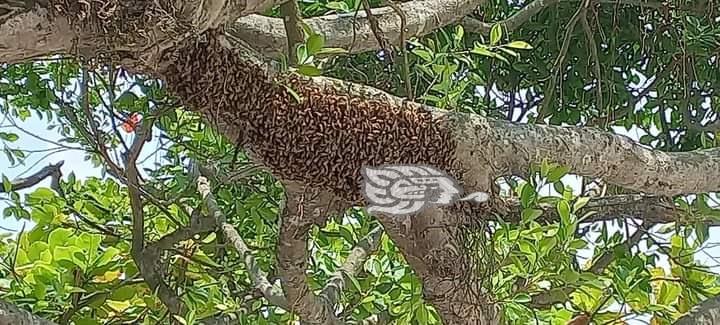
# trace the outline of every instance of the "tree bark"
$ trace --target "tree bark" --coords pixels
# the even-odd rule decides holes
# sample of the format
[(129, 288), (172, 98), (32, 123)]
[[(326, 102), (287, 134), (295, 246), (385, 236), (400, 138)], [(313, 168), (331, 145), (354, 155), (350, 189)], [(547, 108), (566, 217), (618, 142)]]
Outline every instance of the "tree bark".
[(0, 300), (0, 325), (56, 325), (56, 323), (48, 321), (16, 306), (7, 302)]
[[(308, 78), (276, 73), (241, 42), (243, 29), (231, 25), (226, 36), (214, 32), (190, 39), (190, 28), (176, 22), (187, 21), (200, 32), (241, 15), (257, 12), (271, 2), (218, 1), (205, 2), (163, 1), (138, 3), (142, 11), (132, 11), (134, 0), (109, 17), (108, 31), (98, 30), (98, 12), (85, 12), (85, 18), (78, 24), (73, 8), (56, 12), (41, 3), (0, 18), (0, 61), (15, 62), (56, 53), (93, 55), (103, 50), (123, 57), (122, 62), (138, 71), (164, 78), (171, 92), (188, 108), (201, 113), (227, 137), (238, 141), (281, 179), (324, 190), (352, 204), (362, 204), (360, 168), (367, 165), (394, 164), (420, 164), (431, 165), (449, 172), (468, 191), (489, 191), (494, 177), (527, 172), (530, 166), (545, 159), (569, 166), (579, 175), (603, 178), (607, 182), (633, 190), (666, 196), (720, 190), (720, 149), (679, 153), (665, 153), (645, 148), (624, 137), (589, 128), (522, 125), (462, 113), (448, 112), (406, 101), (374, 89), (325, 78)], [(447, 324), (497, 324), (498, 312), (471, 275), (477, 263), (463, 253), (462, 232), (477, 226), (471, 215), (498, 208), (492, 204), (479, 207), (458, 206), (427, 211), (411, 219), (378, 216), (423, 281), (427, 299), (435, 304)], [(287, 299), (303, 302), (315, 299), (302, 291), (302, 284), (288, 277), (287, 282), (299, 284), (287, 291)], [(296, 247), (285, 247), (291, 259), (281, 258), (281, 264), (296, 272), (299, 252)], [(174, 6), (178, 8), (174, 22), (160, 19), (151, 13)], [(77, 46), (51, 39), (69, 33)], [(294, 233), (280, 233), (289, 242), (297, 243), (303, 238)], [(320, 311), (310, 309), (307, 317), (315, 317)], [(475, 2), (463, 1), (463, 11)], [(119, 26), (121, 20), (134, 29)], [(36, 43), (20, 41), (27, 36)]]
[(703, 302), (699, 305), (695, 307), (687, 314), (677, 320), (674, 324), (677, 325), (716, 325), (720, 324), (720, 295), (709, 299)]

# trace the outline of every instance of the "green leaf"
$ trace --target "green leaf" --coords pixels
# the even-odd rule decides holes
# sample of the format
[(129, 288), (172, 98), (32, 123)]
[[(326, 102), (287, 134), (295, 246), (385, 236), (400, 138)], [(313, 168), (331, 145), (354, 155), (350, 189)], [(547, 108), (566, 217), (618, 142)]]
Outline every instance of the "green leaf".
[(424, 325), (428, 324), (428, 314), (427, 310), (424, 305), (421, 305), (416, 311), (416, 319), (420, 325)]
[(115, 290), (113, 290), (109, 299), (118, 301), (122, 301), (127, 300), (132, 298), (136, 295), (137, 291), (137, 289), (135, 286), (127, 285), (119, 288)]
[(528, 183), (526, 183), (522, 185), (521, 196), (521, 203), (524, 208), (530, 207), (533, 203), (535, 199), (536, 195), (535, 189)]
[(482, 55), (485, 56), (494, 57), (494, 53), (488, 50), (487, 47), (481, 44), (476, 44), (470, 52), (476, 54)]
[(48, 243), (51, 249), (52, 248), (63, 245), (68, 242), (69, 239), (73, 233), (73, 231), (69, 229), (61, 228), (57, 228), (50, 233), (48, 237)]
[(548, 182), (553, 182), (553, 183), (558, 181), (570, 171), (570, 167), (564, 166), (557, 166), (549, 171), (548, 174), (547, 178)]
[(501, 24), (496, 24), (491, 28), (490, 37), (490, 43), (491, 45), (495, 45), (501, 40), (503, 33)]
[(306, 43), (308, 56), (312, 56), (316, 54), (318, 52), (324, 47), (325, 39), (323, 35), (317, 34), (313, 34), (308, 38)]
[(513, 302), (520, 304), (526, 304), (530, 302), (531, 302), (531, 298), (528, 294), (524, 293), (518, 293), (512, 298)]
[(300, 44), (300, 45), (296, 47), (296, 54), (297, 62), (299, 62), (303, 63), (307, 60), (309, 55), (308, 55), (307, 51), (306, 44)]
[(0, 132), (0, 139), (10, 142), (14, 142), (15, 141), (19, 138), (17, 134), (13, 133)]
[(543, 214), (543, 211), (539, 209), (535, 209), (527, 208), (528, 209), (523, 209), (522, 214), (522, 218), (523, 222), (528, 222), (533, 221), (539, 217)]
[(332, 55), (343, 54), (347, 54), (350, 52), (349, 51), (343, 48), (325, 47), (322, 48), (314, 54), (318, 56), (323, 55)]
[(288, 92), (298, 103), (302, 103), (302, 97), (295, 91), (290, 87), (286, 85), (283, 85), (283, 86)]
[(591, 199), (588, 197), (578, 197), (573, 206), (573, 211), (576, 212), (583, 208), (589, 201)]
[(33, 193), (29, 194), (30, 198), (37, 199), (43, 201), (48, 201), (52, 200), (55, 196), (55, 194), (51, 189), (43, 187), (41, 187), (36, 189)]
[(462, 41), (462, 40), (464, 36), (464, 28), (461, 26), (463, 25), (457, 25), (455, 29), (454, 38), (455, 41), (458, 42)]
[(416, 48), (412, 50), (412, 53), (416, 55), (422, 59), (427, 62), (432, 62), (433, 60), (432, 53), (424, 49), (418, 48)]
[(74, 323), (77, 325), (100, 325), (101, 323), (94, 319), (90, 317), (81, 317), (79, 318), (74, 320)]
[(350, 11), (350, 10), (346, 2), (342, 1), (333, 1), (326, 4), (325, 3), (325, 7), (332, 10), (336, 10), (336, 11), (345, 13)]
[(321, 70), (316, 67), (312, 65), (299, 65), (297, 69), (300, 74), (308, 76), (318, 76), (322, 74)]
[(100, 267), (105, 265), (111, 261), (115, 256), (117, 256), (120, 251), (120, 250), (114, 247), (108, 247), (103, 253), (97, 260), (95, 263), (95, 266)]
[(3, 174), (2, 177), (3, 186), (4, 192), (10, 192), (12, 189), (12, 184), (9, 178)]
[(527, 42), (521, 41), (514, 41), (504, 45), (507, 47), (513, 48), (516, 49), (532, 49), (533, 47), (529, 44)]
[(47, 250), (49, 246), (48, 245), (47, 243), (38, 241), (31, 244), (27, 251), (27, 257), (32, 261), (40, 260), (41, 253)]
[(557, 210), (562, 222), (564, 225), (568, 225), (570, 222), (570, 207), (569, 203), (565, 200), (562, 200), (558, 202), (557, 206)]

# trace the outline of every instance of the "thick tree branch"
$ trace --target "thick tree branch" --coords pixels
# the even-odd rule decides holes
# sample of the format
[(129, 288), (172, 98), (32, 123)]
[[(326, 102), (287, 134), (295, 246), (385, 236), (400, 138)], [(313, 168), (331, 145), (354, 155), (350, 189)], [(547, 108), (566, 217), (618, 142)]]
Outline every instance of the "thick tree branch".
[(285, 182), (287, 201), (287, 207), (282, 219), (278, 245), (278, 268), (289, 304), (289, 311), (298, 314), (303, 321), (319, 324), (338, 324), (342, 323), (336, 316), (332, 306), (323, 302), (308, 286), (306, 276), (308, 258), (307, 235), (311, 226), (316, 223), (321, 223), (331, 213), (338, 212), (335, 196), (327, 192), (310, 189), (292, 182)]
[[(92, 3), (84, 7), (85, 12), (75, 12), (76, 8), (68, 8), (68, 2), (52, 0), (48, 1), (5, 1), (0, 12), (0, 63), (12, 63), (57, 54), (77, 54), (87, 57), (92, 57), (100, 51), (119, 51), (139, 54), (140, 60), (149, 65), (156, 64), (157, 54), (173, 46), (178, 41), (216, 27), (228, 21), (233, 21), (239, 17), (263, 12), (285, 0), (245, 0), (241, 1), (227, 0), (198, 0), (137, 1), (121, 7), (110, 15), (103, 12), (102, 4)], [(104, 49), (99, 48), (99, 44), (103, 44)], [(127, 28), (133, 26), (138, 28)]]
[(693, 307), (687, 314), (677, 320), (674, 324), (677, 325), (715, 325), (720, 324), (720, 295), (706, 300), (697, 306)]
[[(459, 146), (465, 153), (460, 154), (459, 159), (468, 166), (485, 166), (492, 169), (495, 175), (523, 174), (533, 165), (546, 159), (571, 168), (572, 172), (578, 175), (599, 178), (607, 182), (630, 190), (664, 196), (671, 196), (691, 193), (710, 192), (720, 190), (720, 149), (716, 148), (710, 149), (668, 153), (648, 148), (635, 142), (626, 136), (614, 134), (591, 127), (568, 127), (537, 125), (521, 125), (508, 122), (461, 114), (453, 114), (455, 133), (460, 142)], [(485, 157), (493, 157), (491, 162)]]
[[(61, 168), (65, 161), (60, 161), (60, 162), (53, 164), (48, 165), (37, 172), (27, 177), (15, 179), (11, 181), (10, 191), (16, 191), (32, 187), (36, 185), (44, 180), (50, 176), (52, 184), (59, 184), (59, 180), (61, 176)], [(0, 185), (0, 193), (6, 193), (4, 186)], [(51, 185), (51, 187), (55, 187)]]
[[(329, 15), (304, 19), (305, 23), (318, 33), (326, 36), (325, 46), (350, 50), (353, 54), (378, 49), (378, 44), (371, 29), (368, 17), (364, 12)], [(479, 6), (484, 4), (486, 0), (416, 0), (401, 3), (396, 6), (406, 15), (406, 38), (425, 35), (439, 28), (457, 21)], [(244, 40), (265, 55), (276, 57), (282, 54), (287, 54), (287, 39), (283, 23), (280, 18), (274, 18), (258, 15), (249, 15), (238, 20), (231, 27), (234, 36)], [(400, 20), (394, 10), (390, 6), (372, 9), (373, 16), (377, 19), (379, 27), (392, 45), (399, 45), (401, 36), (400, 29)]]
[(28, 311), (21, 309), (18, 307), (2, 300), (0, 300), (0, 325), (56, 325), (56, 323), (49, 321), (34, 315)]
[[(710, 218), (705, 219), (702, 215), (691, 218), (687, 213), (675, 207), (674, 203), (668, 201), (666, 197), (638, 194), (628, 194), (593, 198), (579, 211), (579, 215), (588, 215), (581, 222), (588, 223), (623, 218), (633, 218), (652, 223), (671, 223), (676, 222), (684, 224), (692, 224), (698, 222), (705, 222), (711, 225), (720, 225), (720, 223)], [(541, 204), (540, 207), (543, 211), (543, 215), (539, 217), (539, 220), (550, 222), (557, 222), (560, 218), (554, 205), (550, 204)], [(506, 221), (513, 222), (518, 222), (523, 208), (518, 200), (514, 199), (507, 202), (510, 208)]]

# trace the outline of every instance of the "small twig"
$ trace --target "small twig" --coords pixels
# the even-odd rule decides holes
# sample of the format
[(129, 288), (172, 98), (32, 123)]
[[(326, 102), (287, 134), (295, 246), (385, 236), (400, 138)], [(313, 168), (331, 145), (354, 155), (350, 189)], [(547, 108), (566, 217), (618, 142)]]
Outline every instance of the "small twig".
[(580, 19), (582, 23), (588, 42), (588, 47), (592, 58), (594, 62), (594, 71), (595, 77), (597, 81), (597, 109), (600, 113), (600, 111), (604, 110), (603, 101), (602, 81), (601, 76), (601, 71), (600, 62), (597, 49), (597, 45), (595, 41), (593, 33), (587, 18), (587, 8), (584, 8)]
[(400, 44), (401, 52), (403, 56), (403, 74), (406, 91), (406, 95), (409, 100), (412, 101), (414, 100), (413, 88), (410, 79), (409, 60), (408, 56), (408, 52), (406, 48), (406, 38), (405, 34), (407, 27), (407, 17), (401, 8), (394, 3), (393, 0), (387, 0), (387, 4), (395, 11), (400, 18)]

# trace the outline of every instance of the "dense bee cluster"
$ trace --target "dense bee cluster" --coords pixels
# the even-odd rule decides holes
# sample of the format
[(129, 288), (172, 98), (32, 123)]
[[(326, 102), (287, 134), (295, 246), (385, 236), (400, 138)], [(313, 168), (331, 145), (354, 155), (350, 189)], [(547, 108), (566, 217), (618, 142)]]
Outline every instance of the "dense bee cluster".
[[(297, 76), (288, 76), (282, 81), (268, 80), (261, 70), (219, 45), (205, 43), (188, 46), (179, 51), (164, 74), (170, 90), (191, 108), (199, 110), (227, 136), (238, 136), (240, 143), (262, 159), (278, 177), (332, 190), (342, 197), (353, 202), (361, 201), (361, 169), (364, 165), (399, 164), (428, 164), (448, 171), (452, 168), (455, 145), (444, 121), (435, 119), (427, 112), (415, 107), (402, 107), (370, 98), (351, 97), (336, 89), (322, 89)], [(292, 89), (302, 100), (297, 100), (287, 88)]]

